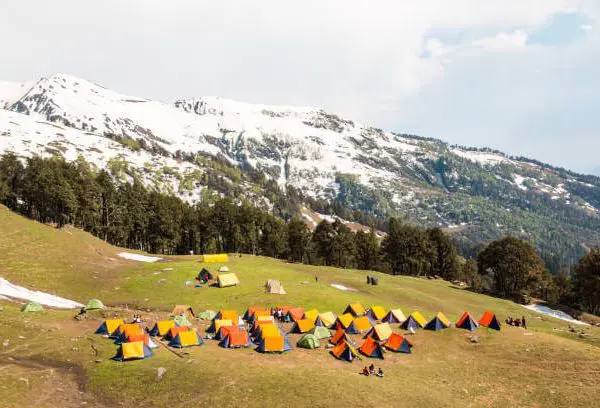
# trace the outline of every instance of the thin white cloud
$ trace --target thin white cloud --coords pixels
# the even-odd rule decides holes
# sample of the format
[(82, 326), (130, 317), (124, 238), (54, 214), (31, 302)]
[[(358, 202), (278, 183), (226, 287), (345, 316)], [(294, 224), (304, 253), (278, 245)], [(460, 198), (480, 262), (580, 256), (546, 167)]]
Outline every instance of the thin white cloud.
[(472, 43), (472, 47), (489, 52), (511, 52), (525, 50), (528, 36), (523, 30), (515, 30), (514, 32), (510, 33), (501, 32), (493, 36), (487, 37), (477, 40)]

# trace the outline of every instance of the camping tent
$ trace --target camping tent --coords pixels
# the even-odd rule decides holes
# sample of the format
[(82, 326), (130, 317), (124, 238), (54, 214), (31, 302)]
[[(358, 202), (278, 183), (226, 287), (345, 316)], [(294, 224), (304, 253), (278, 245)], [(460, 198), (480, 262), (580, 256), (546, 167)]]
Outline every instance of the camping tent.
[(185, 332), (180, 332), (170, 341), (169, 345), (170, 347), (181, 348), (196, 346), (200, 346), (204, 344), (204, 343), (200, 335), (195, 331), (183, 331)]
[(314, 326), (310, 331), (310, 333), (314, 335), (317, 339), (321, 339), (330, 338), (331, 334), (330, 330), (324, 327), (320, 326)]
[(383, 323), (375, 325), (367, 334), (368, 337), (372, 337), (376, 340), (383, 341), (387, 340), (391, 335), (392, 333), (392, 329), (388, 323)]
[(348, 305), (344, 312), (345, 313), (349, 313), (353, 315), (354, 317), (361, 316), (366, 314), (366, 311), (364, 307), (359, 303), (353, 303)]
[(198, 280), (204, 283), (208, 282), (210, 280), (214, 279), (213, 275), (205, 268), (203, 268), (198, 274), (196, 278)]
[(265, 308), (261, 306), (250, 306), (246, 311), (243, 317), (244, 320), (249, 321), (253, 318), (255, 313), (258, 311), (265, 311)]
[(304, 310), (301, 308), (293, 308), (286, 311), (286, 317), (289, 317), (290, 320), (295, 322), (304, 318)]
[(101, 301), (97, 299), (92, 299), (88, 301), (88, 303), (84, 306), (84, 310), (88, 311), (91, 310), (95, 310), (104, 309), (105, 307)]
[(353, 315), (349, 313), (345, 313), (345, 314), (338, 316), (337, 320), (336, 321), (336, 326), (339, 327), (343, 327), (341, 328), (346, 329), (350, 326), (354, 319)]
[(124, 342), (127, 342), (127, 338), (131, 336), (141, 335), (146, 334), (144, 330), (140, 325), (136, 324), (124, 324), (119, 327), (119, 329), (114, 332), (119, 334), (115, 338), (115, 344), (120, 344)]
[(238, 315), (236, 310), (228, 309), (222, 309), (216, 314), (215, 319), (227, 320), (231, 320), (233, 323), (238, 322)]
[(297, 345), (298, 347), (310, 349), (314, 349), (320, 347), (320, 343), (318, 338), (312, 334), (305, 334), (298, 340)]
[(218, 284), (220, 288), (235, 286), (239, 285), (240, 283), (239, 279), (235, 273), (220, 273), (218, 276)]
[(286, 292), (280, 281), (271, 279), (268, 279), (265, 285), (265, 289), (267, 293), (274, 294), (281, 294), (285, 296)]
[(44, 310), (43, 306), (39, 303), (35, 302), (28, 302), (21, 308), (21, 312), (40, 312)]
[(258, 320), (263, 320), (261, 321), (270, 320), (274, 318), (268, 310), (256, 310), (253, 315), (252, 315), (248, 321), (248, 323), (253, 324)]
[(149, 347), (142, 341), (137, 342), (123, 343), (121, 344), (117, 353), (112, 359), (119, 361), (124, 361), (138, 359), (143, 359), (148, 358), (153, 356), (153, 354)]
[(304, 314), (305, 315), (304, 318), (307, 319), (311, 320), (314, 323), (319, 316), (319, 311), (316, 309), (310, 309), (312, 310), (305, 311)]
[(256, 343), (260, 343), (260, 341), (266, 337), (273, 337), (282, 336), (282, 332), (278, 325), (273, 323), (264, 323), (266, 324), (261, 324), (258, 328), (256, 332), (256, 336), (255, 341)]
[(431, 330), (436, 331), (448, 328), (450, 325), (450, 323), (446, 317), (442, 312), (438, 312), (438, 314), (423, 327), (427, 330)]
[(319, 314), (319, 315), (315, 321), (315, 325), (318, 326), (322, 326), (328, 328), (333, 328), (336, 322), (337, 316), (332, 312), (326, 312)]
[(155, 336), (165, 336), (172, 327), (175, 327), (175, 321), (171, 320), (162, 320), (164, 321), (159, 321), (155, 323), (155, 324), (149, 332), (150, 335)]
[(280, 336), (269, 336), (265, 337), (260, 341), (259, 345), (256, 350), (262, 353), (267, 353), (276, 352), (281, 353), (286, 352), (292, 350), (291, 346), (288, 339), (283, 336), (279, 335)]
[(184, 332), (190, 331), (190, 327), (186, 326), (177, 327), (175, 326), (170, 328), (166, 335), (164, 336), (166, 340), (171, 340), (175, 338), (179, 333)]
[(456, 327), (472, 331), (476, 330), (478, 327), (477, 323), (474, 320), (468, 312), (465, 312), (456, 324)]
[(385, 322), (391, 324), (396, 324), (404, 322), (406, 318), (401, 309), (391, 309), (382, 320), (382, 322)]
[(496, 330), (500, 330), (500, 323), (497, 319), (494, 313), (488, 311), (487, 310), (479, 321), (479, 325), (492, 329)]
[(384, 350), (382, 346), (376, 341), (371, 337), (367, 337), (364, 342), (359, 348), (360, 353), (368, 357), (373, 358), (377, 358), (384, 359)]
[(355, 349), (349, 344), (345, 341), (341, 341), (332, 349), (331, 354), (338, 359), (345, 361), (352, 362), (358, 355)]
[(183, 315), (188, 317), (189, 318), (193, 318), (196, 316), (195, 315), (192, 308), (188, 305), (176, 305), (172, 311), (170, 315), (173, 316)]
[(225, 326), (229, 326), (230, 327), (234, 325), (233, 321), (228, 319), (214, 319), (211, 324), (207, 330), (208, 333), (217, 333), (221, 327)]
[(207, 254), (202, 256), (202, 258), (201, 262), (212, 263), (223, 263), (228, 262), (228, 255), (226, 254)]
[(175, 316), (173, 320), (176, 326), (192, 326), (192, 324), (188, 319), (186, 316), (182, 315), (177, 315), (179, 316)]
[(421, 328), (425, 326), (427, 322), (423, 316), (417, 311), (415, 311), (402, 323), (400, 327), (403, 329), (408, 330), (413, 329), (413, 330)]
[(382, 320), (386, 315), (385, 309), (383, 307), (379, 306), (371, 306), (367, 313), (367, 316), (373, 320)]
[(142, 333), (144, 334), (131, 335), (127, 336), (127, 339), (122, 343), (128, 343), (141, 341), (145, 344), (151, 349), (158, 348), (158, 345), (153, 342), (148, 333)]
[(413, 347), (410, 341), (405, 338), (401, 335), (397, 333), (392, 333), (388, 339), (384, 344), (387, 349), (396, 352), (407, 353), (411, 353), (411, 348)]
[(105, 320), (98, 328), (95, 333), (98, 334), (104, 334), (109, 336), (113, 334), (119, 327), (121, 325), (124, 323), (122, 319), (114, 319), (110, 320)]
[(339, 328), (335, 333), (329, 340), (332, 344), (336, 345), (343, 341), (345, 341), (349, 344), (354, 345), (354, 342), (342, 328)]
[(203, 320), (213, 320), (216, 315), (216, 313), (212, 310), (206, 310), (204, 311), (199, 313), (198, 315), (198, 319)]
[(224, 348), (242, 348), (251, 347), (252, 343), (249, 336), (247, 332), (242, 330), (231, 330), (221, 341), (218, 345)]
[(269, 315), (270, 316), (255, 316), (254, 320), (252, 324), (252, 328), (253, 330), (257, 328), (262, 324), (269, 323), (275, 323), (275, 321), (274, 317)]
[(219, 268), (219, 272), (229, 272), (230, 270), (228, 266), (225, 265)]
[(302, 320), (297, 320), (290, 331), (292, 333), (306, 333), (308, 332), (315, 327), (314, 322), (308, 319), (300, 319)]
[(349, 326), (348, 325), (347, 332), (349, 334), (359, 334), (364, 333), (370, 330), (374, 326), (370, 320), (367, 316), (361, 316), (355, 318)]

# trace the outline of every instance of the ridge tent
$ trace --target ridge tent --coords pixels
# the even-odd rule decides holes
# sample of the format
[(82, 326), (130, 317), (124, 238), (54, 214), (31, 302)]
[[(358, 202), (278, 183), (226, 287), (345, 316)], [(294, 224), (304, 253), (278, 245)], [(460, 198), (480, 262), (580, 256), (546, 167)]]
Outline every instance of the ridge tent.
[(290, 331), (292, 333), (306, 333), (308, 332), (315, 327), (314, 322), (308, 319), (300, 319), (302, 320), (297, 320)]
[(221, 327), (225, 326), (229, 326), (230, 327), (234, 325), (232, 320), (219, 319), (215, 319), (211, 324), (207, 330), (208, 333), (217, 333)]
[(494, 313), (491, 312), (487, 310), (479, 321), (479, 325), (500, 331), (500, 323), (497, 319)]
[(210, 280), (214, 279), (213, 275), (205, 268), (203, 268), (198, 274), (196, 278), (196, 280), (200, 281), (204, 283), (208, 282)]
[(145, 333), (143, 334), (133, 335), (129, 335), (124, 343), (129, 343), (141, 341), (147, 346), (151, 349), (158, 348), (158, 345), (153, 342), (149, 335), (150, 334)]
[(450, 325), (450, 323), (444, 314), (440, 312), (438, 312), (438, 314), (424, 326), (424, 329), (429, 330), (437, 331), (448, 328)]
[(257, 311), (265, 311), (265, 308), (261, 306), (250, 306), (246, 311), (243, 317), (244, 320), (249, 321), (252, 319)]
[(401, 309), (391, 309), (382, 320), (382, 322), (385, 322), (391, 324), (398, 324), (403, 322), (407, 319), (406, 318)]
[(335, 333), (329, 340), (332, 344), (336, 345), (343, 341), (347, 342), (347, 343), (352, 345), (356, 344), (354, 342), (343, 329), (339, 328)]
[(243, 330), (238, 327), (239, 326), (221, 326), (217, 332), (216, 331), (215, 339), (218, 340), (222, 340), (229, 334), (235, 332), (239, 332)]
[(21, 308), (21, 312), (40, 312), (44, 310), (43, 306), (39, 303), (35, 302), (28, 302)]
[(248, 321), (248, 323), (253, 324), (255, 321), (260, 320), (268, 320), (273, 317), (270, 312), (271, 311), (266, 310), (262, 311), (257, 309)]
[(192, 308), (188, 305), (176, 305), (170, 315), (173, 316), (183, 315), (189, 318), (193, 318), (196, 316), (195, 315)]
[(113, 319), (109, 320), (105, 320), (98, 328), (95, 333), (96, 334), (105, 334), (109, 336), (111, 336), (119, 327), (121, 325), (124, 323), (122, 319)]
[(173, 320), (176, 326), (192, 326), (192, 324), (188, 319), (186, 316), (182, 315), (177, 315), (179, 316), (175, 316)]
[(427, 323), (427, 322), (423, 316), (418, 311), (414, 311), (401, 325), (400, 327), (403, 329), (407, 330), (411, 329), (415, 330), (421, 328), (423, 328)]
[(371, 306), (367, 313), (367, 316), (373, 320), (379, 320), (383, 319), (386, 315), (386, 312), (384, 308), (380, 306)]
[(344, 361), (351, 362), (358, 357), (358, 354), (354, 348), (349, 344), (345, 341), (341, 341), (331, 350), (331, 354), (336, 358)]
[(166, 341), (167, 340), (171, 340), (175, 338), (179, 333), (184, 332), (190, 331), (190, 329), (188, 326), (184, 326), (178, 327), (171, 327), (165, 336)]
[(371, 358), (375, 358), (384, 359), (384, 350), (382, 346), (371, 337), (367, 337), (364, 342), (359, 348), (360, 353), (366, 356)]
[(355, 318), (350, 325), (346, 330), (348, 334), (359, 334), (364, 333), (370, 330), (374, 326), (370, 320), (367, 316), (361, 316)]
[(347, 306), (347, 307), (344, 312), (344, 314), (349, 313), (353, 315), (355, 317), (361, 316), (366, 314), (366, 311), (364, 307), (359, 303), (352, 303)]
[(239, 279), (235, 273), (220, 273), (217, 278), (218, 282), (218, 286), (221, 288), (235, 286), (241, 285)]
[(231, 320), (233, 322), (238, 322), (238, 314), (236, 310), (230, 310), (222, 309), (216, 314), (215, 319), (227, 320)]
[(97, 310), (104, 309), (105, 307), (101, 301), (97, 299), (92, 299), (88, 301), (88, 303), (84, 306), (84, 310), (88, 311), (91, 310)]
[(202, 339), (199, 334), (195, 331), (183, 331), (185, 332), (180, 332), (170, 341), (169, 346), (176, 348), (182, 348), (196, 346), (200, 346), (204, 344)]
[(280, 336), (270, 336), (266, 337), (261, 340), (259, 345), (256, 350), (262, 353), (268, 353), (275, 352), (280, 353), (287, 352), (293, 349), (289, 343), (288, 339), (283, 336), (279, 335)]
[(223, 339), (219, 344), (220, 347), (227, 348), (247, 348), (252, 346), (252, 343), (248, 334), (246, 331), (238, 330), (239, 331), (231, 330)]
[(127, 341), (128, 337), (133, 336), (146, 334), (145, 333), (144, 329), (140, 326), (136, 324), (127, 324), (120, 327), (124, 327), (120, 331), (119, 335), (115, 339), (115, 344), (120, 344)]
[(382, 341), (386, 341), (390, 337), (392, 333), (392, 329), (388, 323), (381, 323), (376, 325), (367, 333), (367, 337), (371, 337), (376, 340)]
[(396, 352), (407, 353), (411, 353), (411, 348), (413, 347), (412, 343), (401, 335), (397, 333), (393, 333), (384, 344), (387, 349)]
[(315, 321), (315, 325), (318, 326), (322, 326), (328, 328), (333, 328), (336, 322), (337, 318), (337, 316), (332, 312), (327, 312), (319, 314), (319, 315)]
[(311, 334), (304, 334), (298, 341), (296, 345), (299, 347), (309, 349), (314, 349), (320, 347), (320, 343), (319, 339), (315, 336)]
[(207, 254), (202, 256), (201, 262), (210, 263), (223, 263), (228, 262), (228, 255), (226, 254)]
[(269, 323), (275, 323), (275, 320), (273, 316), (256, 316), (252, 325), (253, 330), (257, 328), (262, 324)]
[(117, 361), (123, 361), (148, 358), (153, 356), (153, 354), (149, 347), (141, 341), (137, 341), (139, 342), (122, 343), (113, 359)]
[(336, 326), (338, 327), (342, 327), (343, 329), (347, 329), (352, 323), (354, 319), (353, 315), (349, 313), (345, 313), (337, 318), (336, 322)]
[(286, 292), (283, 286), (280, 281), (271, 279), (268, 279), (265, 285), (265, 289), (267, 293), (274, 294), (279, 294), (284, 295), (287, 293)]
[(303, 308), (293, 308), (288, 310), (286, 314), (286, 317), (288, 317), (293, 321), (295, 322), (304, 318), (304, 312)]
[(175, 327), (175, 321), (171, 320), (165, 320), (163, 321), (159, 321), (155, 323), (155, 324), (149, 332), (150, 336), (161, 336), (161, 337), (166, 335), (172, 327)]
[(456, 324), (456, 327), (464, 329), (471, 331), (473, 331), (477, 330), (478, 326), (471, 316), (468, 312), (465, 312)]
[(319, 316), (319, 311), (316, 309), (310, 309), (312, 310), (305, 311), (304, 314), (304, 318), (307, 319), (311, 320), (314, 323)]
[(267, 323), (259, 326), (256, 336), (255, 342), (260, 343), (264, 338), (269, 337), (273, 337), (282, 336), (281, 328), (275, 324), (271, 324)]
[(331, 334), (330, 330), (324, 327), (320, 326), (314, 326), (310, 331), (310, 333), (314, 335), (318, 340), (323, 339), (330, 338)]
[(230, 270), (228, 266), (224, 265), (219, 268), (219, 272), (229, 272)]
[(128, 332), (132, 334), (134, 334), (141, 330), (141, 326), (137, 323), (123, 323), (114, 331), (110, 337), (115, 338), (117, 338)]

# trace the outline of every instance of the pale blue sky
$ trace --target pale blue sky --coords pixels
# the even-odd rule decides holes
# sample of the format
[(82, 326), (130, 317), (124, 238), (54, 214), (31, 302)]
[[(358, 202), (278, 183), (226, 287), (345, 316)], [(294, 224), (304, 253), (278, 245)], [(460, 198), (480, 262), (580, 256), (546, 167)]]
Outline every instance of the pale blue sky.
[(367, 2), (358, 0), (283, 2), (279, 0), (223, 0), (218, 2), (206, 0), (105, 0), (93, 3), (76, 0), (21, 0), (0, 5), (0, 80), (26, 81), (61, 72), (83, 77), (124, 93), (172, 101), (179, 97), (217, 95), (248, 102), (320, 106), (381, 128), (441, 138), (450, 143), (497, 148), (511, 154), (528, 156), (579, 171), (600, 173), (600, 161), (596, 152), (600, 150), (600, 80), (597, 73), (600, 60), (600, 0), (432, 0), (428, 1), (376, 0)]

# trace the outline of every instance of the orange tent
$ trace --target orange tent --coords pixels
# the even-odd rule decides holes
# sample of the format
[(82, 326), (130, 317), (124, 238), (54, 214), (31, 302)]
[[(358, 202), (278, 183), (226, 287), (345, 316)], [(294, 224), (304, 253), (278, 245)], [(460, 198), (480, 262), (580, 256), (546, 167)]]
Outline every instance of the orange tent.
[(479, 325), (486, 327), (496, 330), (500, 330), (500, 324), (494, 313), (491, 312), (487, 310), (479, 321)]
[(359, 347), (359, 351), (364, 355), (368, 357), (384, 359), (384, 351), (380, 344), (376, 342), (373, 338), (369, 336), (366, 339), (364, 343)]
[(303, 308), (292, 308), (294, 309), (290, 309), (287, 311), (287, 315), (295, 322), (304, 318), (304, 312)]
[(265, 308), (261, 306), (252, 306), (248, 308), (243, 318), (245, 319), (243, 320), (249, 320), (254, 316), (257, 311), (265, 311)]
[(397, 333), (393, 333), (384, 344), (386, 348), (392, 351), (406, 353), (411, 353), (412, 343), (407, 339), (401, 335)]
[(466, 330), (472, 331), (476, 330), (478, 326), (471, 316), (468, 312), (465, 312), (456, 324), (456, 327), (459, 328), (468, 329)]
[(335, 345), (339, 344), (340, 342), (345, 341), (349, 343), (350, 344), (355, 344), (342, 328), (338, 328), (334, 335), (330, 338), (330, 342)]
[(174, 339), (177, 335), (178, 333), (182, 332), (186, 332), (190, 330), (189, 326), (179, 326), (177, 327), (172, 327), (169, 331), (166, 337), (168, 338), (166, 339)]
[(340, 343), (333, 348), (331, 352), (333, 356), (341, 360), (345, 360), (346, 361), (351, 362), (357, 357), (357, 353), (355, 349), (349, 344), (345, 341), (341, 341)]

